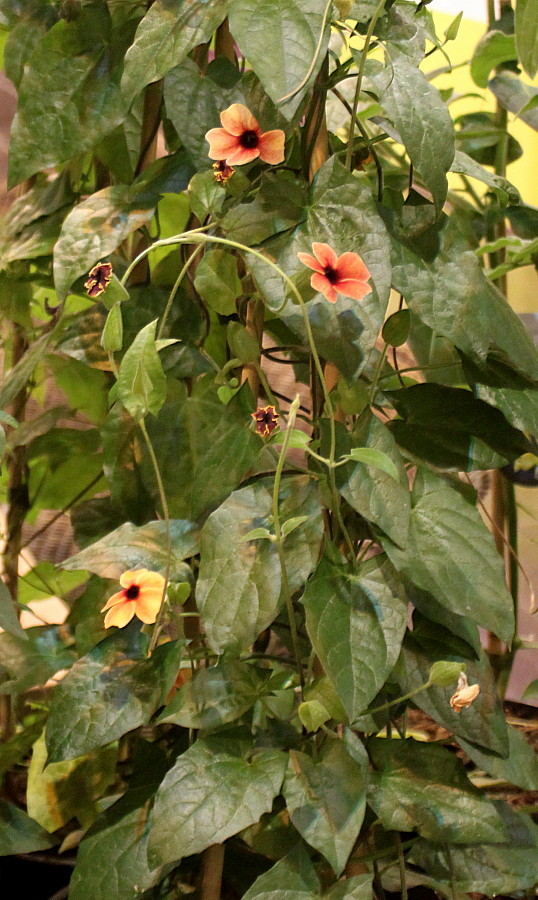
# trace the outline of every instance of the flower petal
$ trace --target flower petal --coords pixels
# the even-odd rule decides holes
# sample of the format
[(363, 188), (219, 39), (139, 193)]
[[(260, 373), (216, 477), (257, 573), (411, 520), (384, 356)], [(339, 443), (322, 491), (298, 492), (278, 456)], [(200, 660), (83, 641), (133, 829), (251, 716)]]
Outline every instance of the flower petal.
[(327, 243), (313, 242), (312, 245), (312, 249), (315, 256), (323, 268), (327, 267), (336, 268), (338, 258), (336, 253)]
[(338, 258), (336, 266), (339, 278), (342, 280), (352, 279), (366, 282), (371, 277), (368, 269), (359, 254), (349, 251), (344, 253)]
[(136, 615), (140, 620), (146, 624), (153, 624), (156, 620), (161, 605), (162, 597), (162, 591), (157, 592), (149, 591), (145, 591), (143, 595), (136, 601)]
[(266, 162), (272, 165), (278, 164), (284, 161), (285, 157), (285, 135), (282, 130), (278, 129), (261, 134), (258, 146), (261, 159)]
[(229, 165), (243, 165), (259, 157), (259, 148), (253, 148), (249, 149), (238, 145), (236, 149), (226, 157), (226, 163)]
[(335, 287), (338, 292), (348, 297), (359, 300), (363, 299), (372, 289), (368, 283), (354, 279), (345, 279), (337, 281)]
[(238, 103), (234, 103), (220, 114), (220, 119), (223, 127), (231, 135), (239, 136), (246, 131), (258, 131), (259, 127), (258, 122), (248, 108), (242, 104)]
[(120, 628), (125, 627), (132, 619), (135, 613), (136, 605), (134, 601), (126, 601), (125, 603), (116, 605), (111, 609), (109, 611), (105, 617), (104, 626), (106, 628), (113, 626)]
[(297, 255), (299, 259), (303, 264), (317, 272), (323, 275), (324, 268), (314, 257), (307, 253), (299, 252)]
[(205, 138), (210, 144), (208, 154), (209, 158), (219, 160), (223, 159), (226, 160), (227, 156), (240, 146), (238, 138), (229, 134), (224, 128), (213, 128), (206, 133)]
[(335, 289), (328, 279), (324, 275), (316, 273), (311, 278), (311, 286), (317, 291), (323, 294), (328, 301), (332, 303), (336, 302), (337, 298), (337, 293)]
[(141, 569), (131, 573), (133, 577), (132, 583), (140, 587), (141, 591), (152, 590), (163, 591), (165, 584), (165, 578), (159, 573), (145, 569)]
[(103, 608), (100, 610), (103, 612), (108, 609), (125, 601), (125, 591), (121, 590), (110, 597)]

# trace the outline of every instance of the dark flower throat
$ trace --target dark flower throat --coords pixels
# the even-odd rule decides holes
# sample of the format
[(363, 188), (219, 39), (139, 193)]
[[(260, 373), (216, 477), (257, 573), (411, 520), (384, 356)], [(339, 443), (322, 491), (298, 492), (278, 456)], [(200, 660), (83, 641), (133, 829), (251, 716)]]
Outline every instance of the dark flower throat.
[(326, 266), (324, 270), (324, 274), (328, 281), (333, 285), (337, 283), (339, 279), (339, 276), (337, 270), (330, 266)]
[(248, 149), (253, 149), (258, 146), (259, 140), (257, 132), (252, 130), (247, 130), (242, 133), (240, 139), (240, 143), (243, 148)]
[(125, 595), (127, 599), (132, 601), (138, 599), (140, 592), (140, 587), (137, 585), (132, 585), (126, 590)]

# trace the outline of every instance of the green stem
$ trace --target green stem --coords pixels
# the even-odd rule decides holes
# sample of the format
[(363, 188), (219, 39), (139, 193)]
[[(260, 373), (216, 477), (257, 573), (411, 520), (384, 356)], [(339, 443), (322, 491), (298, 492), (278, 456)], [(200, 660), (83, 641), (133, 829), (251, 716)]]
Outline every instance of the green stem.
[(401, 837), (399, 832), (395, 832), (395, 839), (397, 850), (401, 889), (401, 900), (408, 900), (408, 896), (406, 880), (405, 861), (402, 845)]
[(372, 715), (375, 713), (383, 711), (393, 706), (411, 698), (421, 692), (431, 687), (433, 682), (429, 681), (408, 693), (394, 700), (367, 711), (367, 715)]
[(165, 607), (165, 599), (170, 578), (172, 547), (172, 542), (169, 509), (162, 479), (158, 463), (152, 442), (147, 431), (143, 417), (138, 423), (146, 444), (152, 464), (158, 488), (160, 499), (166, 525), (167, 543), (167, 553), (165, 573), (165, 580), (160, 608), (155, 624), (149, 648), (148, 655), (151, 655), (157, 644), (163, 615)]
[(274, 480), (272, 503), (272, 510), (275, 539), (280, 565), (292, 643), (301, 689), (302, 691), (305, 685), (300, 653), (298, 636), (291, 592), (288, 579), (283, 547), (283, 542), (280, 522), (279, 497), (282, 474), (291, 435), (300, 401), (299, 395), (297, 395), (289, 410), (286, 430), (275, 473)]
[(199, 244), (188, 258), (180, 272), (173, 286), (167, 302), (157, 334), (157, 339), (161, 338), (165, 330), (166, 324), (172, 305), (174, 299), (181, 283), (190, 266), (203, 247), (203, 245)]
[(348, 169), (352, 170), (353, 143), (355, 126), (355, 122), (360, 96), (366, 60), (368, 53), (372, 37), (378, 20), (384, 9), (386, 0), (379, 0), (378, 4), (369, 25), (367, 32), (359, 66), (356, 88), (353, 103), (345, 165)]
[(204, 229), (198, 229), (157, 241), (150, 247), (144, 249), (128, 268), (121, 279), (121, 283), (124, 285), (130, 273), (139, 261), (154, 249), (175, 244), (205, 242), (229, 246), (254, 256), (269, 266), (279, 274), (294, 296), (301, 310), (310, 349), (323, 392), (330, 424), (330, 461), (334, 462), (336, 443), (336, 438), (334, 414), (329, 392), (327, 388), (319, 355), (315, 343), (307, 310), (302, 297), (297, 287), (287, 274), (274, 262), (261, 252), (253, 248), (232, 240), (202, 233)]
[(380, 379), (383, 366), (385, 362), (389, 346), (386, 342), (379, 357), (373, 379), (370, 387), (369, 398), (369, 406), (373, 403), (377, 389), (378, 383)]
[(265, 374), (261, 366), (257, 360), (251, 362), (255, 369), (259, 379), (262, 385), (267, 398), (274, 407), (278, 408), (279, 405), (270, 387)]

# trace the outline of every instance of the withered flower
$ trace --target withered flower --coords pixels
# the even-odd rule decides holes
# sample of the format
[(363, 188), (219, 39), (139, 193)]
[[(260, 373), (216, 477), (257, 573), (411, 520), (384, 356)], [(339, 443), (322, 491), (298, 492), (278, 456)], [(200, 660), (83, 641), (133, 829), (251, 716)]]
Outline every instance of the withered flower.
[(111, 280), (112, 272), (112, 264), (109, 262), (100, 262), (93, 267), (88, 274), (88, 279), (84, 285), (89, 296), (95, 298), (101, 295), (106, 289)]
[(265, 407), (258, 407), (256, 411), (252, 416), (256, 423), (256, 432), (264, 437), (270, 436), (276, 429), (278, 425), (279, 414), (272, 405)]

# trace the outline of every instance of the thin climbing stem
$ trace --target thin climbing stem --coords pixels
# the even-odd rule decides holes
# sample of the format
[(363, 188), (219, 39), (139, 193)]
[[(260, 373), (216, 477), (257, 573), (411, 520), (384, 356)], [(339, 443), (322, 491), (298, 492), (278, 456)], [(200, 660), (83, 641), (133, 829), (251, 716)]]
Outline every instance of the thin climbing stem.
[(353, 102), (345, 164), (350, 171), (352, 170), (353, 146), (354, 134), (358, 107), (361, 91), (365, 65), (371, 41), (373, 35), (379, 18), (384, 10), (386, 0), (379, 0), (373, 16), (371, 20), (366, 34), (364, 46), (361, 55), (354, 98)]
[(182, 280), (196, 257), (201, 251), (203, 249), (203, 245), (199, 244), (189, 256), (181, 270), (173, 286), (167, 301), (162, 317), (157, 334), (157, 339), (160, 339), (163, 335), (166, 325), (168, 317), (172, 307), (173, 301), (176, 295)]
[(138, 423), (148, 450), (153, 467), (166, 526), (167, 546), (165, 574), (165, 580), (160, 608), (155, 624), (148, 652), (150, 656), (157, 644), (158, 639), (165, 607), (165, 600), (170, 577), (172, 549), (172, 541), (169, 509), (163, 482), (154, 448), (146, 427), (143, 417)]
[(273, 524), (275, 535), (275, 539), (281, 571), (283, 588), (286, 604), (293, 650), (296, 662), (300, 685), (303, 691), (305, 683), (300, 651), (298, 635), (292, 598), (287, 571), (283, 548), (283, 540), (280, 520), (279, 497), (281, 480), (287, 452), (299, 405), (300, 399), (298, 394), (289, 410), (286, 430), (275, 473), (273, 486), (272, 507)]

